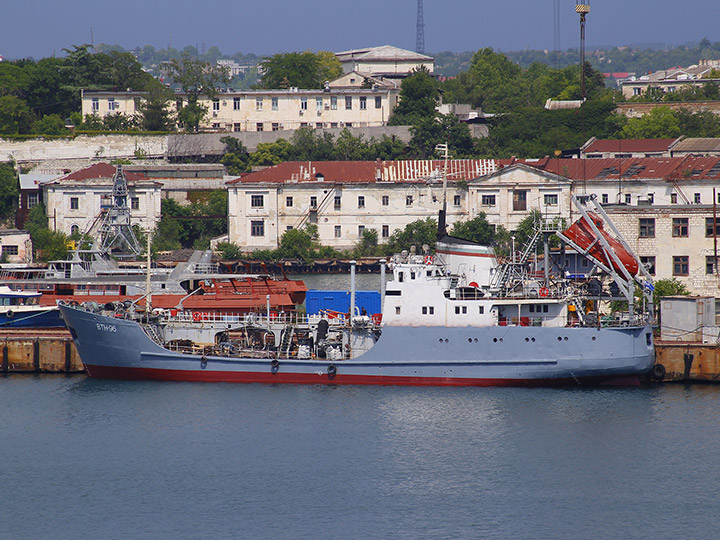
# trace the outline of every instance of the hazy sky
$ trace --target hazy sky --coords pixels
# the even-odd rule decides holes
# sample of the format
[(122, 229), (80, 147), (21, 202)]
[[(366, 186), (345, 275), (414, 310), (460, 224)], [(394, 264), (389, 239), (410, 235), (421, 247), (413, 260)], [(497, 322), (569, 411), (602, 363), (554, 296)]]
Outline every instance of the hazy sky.
[[(164, 0), (6, 0), (0, 10), (0, 55), (10, 59), (62, 55), (62, 49), (90, 42), (92, 29), (95, 43), (119, 44), (127, 49), (150, 44), (159, 49), (171, 45), (179, 50), (188, 45), (218, 46), (224, 53), (253, 52), (260, 55), (308, 49), (338, 51), (362, 47), (389, 44), (408, 49), (415, 48), (416, 0), (364, 0), (351, 2), (322, 0), (219, 1), (183, 2)], [(426, 52), (475, 50), (488, 46), (498, 50), (553, 49), (553, 0), (424, 0)], [(710, 0), (685, 0), (681, 2), (638, 0), (592, 0), (587, 26), (587, 46), (650, 43), (679, 44), (707, 37), (712, 41), (720, 41), (717, 4)], [(579, 39), (579, 22), (574, 10), (575, 0), (561, 0), (560, 49), (577, 47)]]

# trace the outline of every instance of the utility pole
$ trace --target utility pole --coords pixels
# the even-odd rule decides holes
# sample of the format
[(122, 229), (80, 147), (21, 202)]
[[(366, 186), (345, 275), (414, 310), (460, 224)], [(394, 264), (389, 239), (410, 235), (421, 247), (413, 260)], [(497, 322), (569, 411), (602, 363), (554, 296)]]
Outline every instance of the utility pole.
[(589, 0), (588, 3), (581, 3), (581, 0), (576, 0), (575, 10), (580, 16), (580, 56), (581, 78), (581, 97), (584, 101), (586, 97), (585, 76), (585, 28), (586, 16), (590, 11)]

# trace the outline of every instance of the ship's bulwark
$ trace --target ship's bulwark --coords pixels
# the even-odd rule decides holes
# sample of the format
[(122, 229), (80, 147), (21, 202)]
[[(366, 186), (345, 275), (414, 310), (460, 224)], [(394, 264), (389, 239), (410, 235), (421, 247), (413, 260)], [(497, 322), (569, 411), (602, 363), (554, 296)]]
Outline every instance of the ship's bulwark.
[(186, 355), (169, 351), (150, 340), (139, 325), (131, 321), (110, 318), (61, 305), (61, 310), (74, 338), (81, 357), (91, 377), (124, 379), (311, 384), (387, 384), (433, 386), (551, 386), (593, 384), (636, 384), (652, 367), (654, 356), (651, 327), (591, 328), (557, 328), (516, 326), (451, 328), (439, 327), (385, 327), (377, 343), (367, 352), (351, 360), (298, 359), (242, 358)]

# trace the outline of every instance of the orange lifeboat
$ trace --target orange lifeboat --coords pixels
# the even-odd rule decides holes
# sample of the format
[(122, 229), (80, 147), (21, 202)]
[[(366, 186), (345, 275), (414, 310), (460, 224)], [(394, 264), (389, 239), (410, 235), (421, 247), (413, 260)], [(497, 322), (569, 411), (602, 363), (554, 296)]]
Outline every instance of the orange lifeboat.
[[(585, 218), (581, 218), (563, 232), (562, 236), (573, 242), (590, 256), (608, 267), (612, 266), (617, 272), (623, 273), (615, 259), (607, 256), (593, 229)], [(633, 255), (626, 250), (622, 243), (605, 231), (603, 220), (596, 214), (588, 211), (588, 215), (627, 271), (631, 276), (635, 276), (639, 269), (637, 261)]]

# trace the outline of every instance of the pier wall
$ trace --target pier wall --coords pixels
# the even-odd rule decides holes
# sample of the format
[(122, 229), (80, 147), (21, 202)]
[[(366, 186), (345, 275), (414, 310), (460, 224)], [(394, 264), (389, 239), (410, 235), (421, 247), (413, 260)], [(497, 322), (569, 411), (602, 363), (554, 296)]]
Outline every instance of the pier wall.
[(0, 372), (5, 373), (19, 372), (24, 373), (38, 373), (42, 372), (57, 373), (75, 373), (84, 371), (79, 355), (68, 331), (60, 329), (48, 330), (35, 329), (31, 331), (15, 330), (11, 331), (5, 330), (0, 333)]
[(686, 343), (681, 344), (676, 343), (666, 344), (656, 342), (655, 346), (656, 354), (656, 363), (661, 364), (665, 367), (666, 371), (665, 381), (710, 382), (720, 382), (720, 346), (716, 345)]

